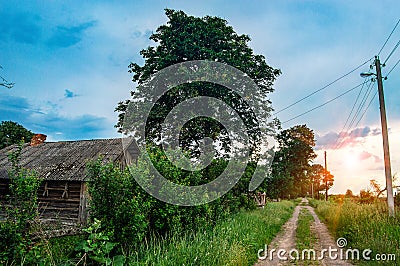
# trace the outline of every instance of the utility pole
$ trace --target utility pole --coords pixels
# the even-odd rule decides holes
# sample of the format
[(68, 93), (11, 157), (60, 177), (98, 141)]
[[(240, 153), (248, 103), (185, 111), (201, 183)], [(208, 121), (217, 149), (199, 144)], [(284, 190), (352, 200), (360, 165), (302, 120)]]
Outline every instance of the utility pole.
[(325, 167), (325, 184), (326, 188), (325, 193), (325, 200), (328, 201), (328, 179), (327, 164), (327, 153), (328, 152), (324, 151), (324, 155)]
[(383, 141), (384, 159), (385, 173), (386, 181), (387, 197), (387, 201), (389, 212), (389, 216), (395, 217), (394, 216), (395, 213), (394, 204), (391, 169), (390, 160), (389, 146), (387, 125), (385, 105), (384, 99), (383, 86), (380, 61), (378, 56), (375, 57), (376, 77), (377, 75), (378, 91), (380, 108), (380, 112), (382, 132)]

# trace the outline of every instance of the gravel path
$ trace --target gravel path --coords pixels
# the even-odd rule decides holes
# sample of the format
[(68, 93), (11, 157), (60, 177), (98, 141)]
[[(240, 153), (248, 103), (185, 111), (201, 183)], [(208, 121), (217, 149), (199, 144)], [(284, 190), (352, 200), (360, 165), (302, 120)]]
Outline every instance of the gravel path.
[[(281, 231), (272, 241), (270, 245), (268, 245), (268, 253), (262, 252), (259, 254), (264, 257), (263, 259), (258, 261), (254, 266), (277, 265), (315, 265), (340, 266), (353, 265), (350, 263), (340, 259), (340, 252), (333, 251), (333, 255), (338, 254), (338, 259), (331, 259), (327, 250), (325, 253), (324, 259), (312, 261), (301, 261), (301, 250), (299, 250), (300, 256), (300, 260), (290, 260), (289, 253), (292, 249), (296, 249), (296, 231), (300, 210), (304, 208), (308, 209), (314, 218), (314, 222), (311, 225), (311, 230), (316, 236), (317, 240), (313, 249), (315, 250), (317, 258), (321, 256), (321, 250), (338, 249), (336, 242), (330, 234), (325, 224), (321, 222), (315, 212), (313, 207), (308, 206), (308, 200), (303, 198), (301, 205), (296, 206), (293, 215), (283, 226)], [(281, 258), (288, 258), (285, 260), (279, 259), (278, 254), (279, 249), (285, 250), (286, 254), (281, 254)], [(272, 257), (272, 261), (270, 255), (273, 249), (275, 249)], [(292, 255), (296, 256), (296, 253), (291, 252)]]

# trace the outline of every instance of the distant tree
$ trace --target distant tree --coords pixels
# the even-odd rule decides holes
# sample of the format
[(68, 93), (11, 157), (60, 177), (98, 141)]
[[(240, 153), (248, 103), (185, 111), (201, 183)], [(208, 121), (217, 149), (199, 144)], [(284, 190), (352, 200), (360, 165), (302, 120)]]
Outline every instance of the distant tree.
[(324, 192), (326, 189), (327, 185), (329, 190), (333, 185), (334, 178), (332, 174), (328, 171), (326, 171), (324, 167), (322, 165), (318, 164), (312, 164), (310, 168), (309, 172), (307, 172), (308, 177), (310, 181), (310, 182), (313, 186), (314, 193)]
[(333, 185), (334, 179), (334, 177), (329, 171), (325, 170), (324, 173), (323, 179), (323, 183), (322, 186), (325, 192), (326, 194), (328, 189), (329, 190)]
[(384, 188), (382, 188), (380, 184), (374, 179), (371, 179), (370, 182), (371, 193), (377, 198), (379, 198), (380, 195), (385, 191), (386, 191), (386, 187)]
[(25, 128), (21, 125), (15, 122), (11, 121), (2, 121), (0, 124), (0, 149), (1, 149), (10, 145), (20, 143), (22, 139), (25, 142), (29, 142), (34, 134), (34, 133), (29, 130)]
[(353, 192), (349, 189), (348, 188), (345, 194), (345, 195), (346, 198), (350, 198), (354, 197), (354, 196)]
[(368, 189), (364, 190), (360, 190), (360, 200), (359, 198), (360, 203), (364, 203), (368, 204), (373, 203), (375, 198), (373, 194), (373, 192), (372, 192)]
[(271, 178), (278, 178), (279, 182), (283, 190), (290, 191), (290, 195), (295, 197), (300, 195), (304, 196), (309, 190), (310, 183), (308, 174), (310, 173), (310, 164), (316, 155), (313, 149), (315, 143), (313, 130), (309, 129), (306, 125), (298, 125), (282, 131), (276, 136), (279, 144), (279, 149), (275, 154), (274, 160), (272, 166), (272, 173)]
[[(260, 90), (259, 105), (260, 110), (265, 110), (266, 119), (257, 117), (259, 123), (267, 120), (272, 110), (269, 100), (264, 95), (273, 91), (273, 83), (280, 71), (271, 67), (267, 64), (264, 56), (255, 54), (248, 44), (250, 37), (246, 35), (239, 35), (228, 25), (226, 20), (218, 17), (206, 16), (201, 18), (187, 15), (182, 11), (166, 9), (165, 13), (168, 18), (167, 24), (159, 27), (149, 38), (158, 44), (148, 47), (140, 52), (144, 59), (143, 67), (136, 63), (131, 63), (129, 72), (133, 73), (133, 81), (141, 85), (146, 83), (150, 76), (167, 67), (182, 62), (196, 60), (207, 60), (216, 61), (230, 65), (246, 73), (258, 86)], [(161, 129), (163, 121), (171, 109), (186, 99), (198, 96), (206, 96), (221, 99), (226, 103), (234, 105), (237, 112), (245, 115), (245, 122), (250, 128), (256, 124), (255, 118), (249, 115), (247, 106), (224, 87), (216, 84), (204, 82), (196, 82), (189, 84), (183, 84), (172, 89), (163, 95), (158, 104), (154, 106), (147, 120), (146, 134), (156, 142), (161, 139)], [(181, 132), (180, 144), (182, 148), (191, 152), (199, 151), (201, 144), (198, 142), (207, 137), (216, 141), (217, 137), (221, 142), (224, 150), (229, 150), (227, 147), (229, 142), (227, 135), (222, 126), (215, 120), (203, 117), (187, 122)], [(130, 101), (119, 102), (115, 110), (119, 113), (119, 120), (115, 127), (122, 132), (126, 112)], [(146, 100), (152, 101), (153, 92), (150, 88), (145, 94)], [(134, 102), (136, 94), (131, 92)], [(256, 136), (258, 132), (253, 132), (252, 136)]]

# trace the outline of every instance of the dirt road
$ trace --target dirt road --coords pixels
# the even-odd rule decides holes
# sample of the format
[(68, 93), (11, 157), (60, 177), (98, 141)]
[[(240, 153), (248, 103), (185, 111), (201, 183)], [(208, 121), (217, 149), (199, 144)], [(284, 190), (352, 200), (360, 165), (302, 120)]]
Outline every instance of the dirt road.
[[(267, 252), (263, 252), (259, 255), (263, 257), (254, 266), (275, 265), (328, 265), (326, 266), (335, 265), (353, 265), (350, 263), (340, 259), (340, 250), (335, 241), (330, 234), (325, 224), (320, 221), (313, 208), (308, 205), (308, 199), (303, 199), (300, 205), (296, 206), (292, 217), (284, 224), (280, 233), (276, 236), (268, 247)], [(314, 222), (311, 225), (311, 230), (315, 235), (317, 239), (313, 246), (316, 255), (314, 260), (302, 260), (302, 250), (297, 250), (296, 243), (296, 231), (299, 215), (302, 208), (307, 208), (314, 218)], [(278, 254), (280, 249), (285, 250), (278, 257)], [(298, 257), (296, 251), (298, 251), (299, 257), (298, 259), (290, 259), (293, 257)], [(329, 257), (329, 248), (333, 251)], [(276, 250), (271, 255), (272, 249)], [(337, 255), (337, 259), (332, 259), (336, 255)], [(318, 259), (319, 257), (323, 257), (323, 259)], [(337, 249), (336, 253), (333, 249)], [(324, 256), (320, 256), (323, 252)]]

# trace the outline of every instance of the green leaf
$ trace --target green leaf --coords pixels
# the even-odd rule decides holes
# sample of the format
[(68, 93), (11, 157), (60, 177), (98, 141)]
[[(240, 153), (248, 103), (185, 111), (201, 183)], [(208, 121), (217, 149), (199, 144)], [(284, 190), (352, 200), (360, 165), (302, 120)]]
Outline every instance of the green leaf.
[(126, 259), (124, 255), (117, 255), (113, 257), (113, 265), (118, 266), (123, 266), (125, 263)]

